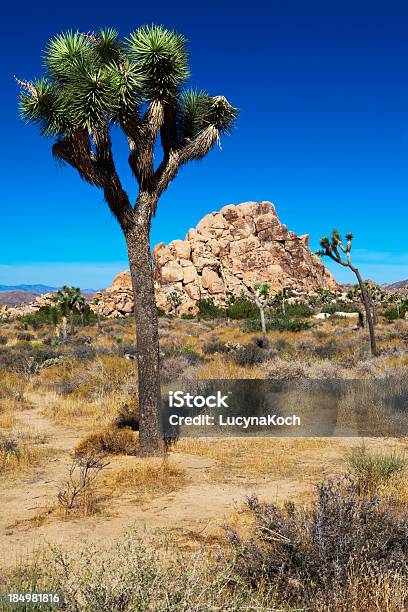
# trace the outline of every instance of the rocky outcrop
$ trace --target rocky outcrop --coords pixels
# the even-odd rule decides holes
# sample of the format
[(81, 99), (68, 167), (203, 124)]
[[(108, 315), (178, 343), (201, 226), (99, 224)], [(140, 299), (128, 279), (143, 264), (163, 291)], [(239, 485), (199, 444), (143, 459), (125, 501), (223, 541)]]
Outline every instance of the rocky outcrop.
[[(168, 296), (174, 291), (182, 298), (177, 314), (196, 313), (199, 299), (212, 299), (216, 305), (224, 305), (230, 293), (236, 296), (244, 295), (258, 282), (264, 281), (269, 283), (273, 292), (286, 288), (302, 293), (308, 293), (320, 287), (336, 290), (338, 286), (334, 278), (309, 248), (307, 235), (298, 236), (279, 221), (274, 204), (264, 201), (229, 205), (204, 217), (195, 228), (189, 230), (184, 240), (174, 240), (167, 245), (160, 243), (153, 248), (153, 258), (157, 306), (168, 312), (172, 309)], [(133, 311), (133, 295), (129, 273), (124, 272), (116, 277), (111, 287), (99, 295), (101, 314), (110, 317), (124, 316)]]

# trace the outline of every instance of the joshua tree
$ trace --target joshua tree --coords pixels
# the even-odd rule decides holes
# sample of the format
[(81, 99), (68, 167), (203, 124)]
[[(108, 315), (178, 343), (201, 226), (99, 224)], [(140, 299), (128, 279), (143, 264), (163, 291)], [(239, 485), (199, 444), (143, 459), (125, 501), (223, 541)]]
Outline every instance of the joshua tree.
[(268, 301), (270, 296), (270, 286), (267, 282), (262, 282), (254, 285), (254, 301), (260, 312), (263, 345), (266, 346), (267, 342), (266, 328), (265, 313), (264, 311), (266, 306), (268, 305)]
[(77, 302), (76, 306), (79, 313), (80, 315), (82, 328), (85, 324), (85, 314), (87, 310), (87, 304), (85, 298), (81, 295)]
[[(162, 452), (162, 441), (159, 430), (160, 389), (158, 327), (150, 249), (150, 226), (160, 197), (186, 162), (203, 158), (225, 133), (229, 133), (238, 113), (223, 96), (211, 96), (205, 92), (182, 88), (189, 76), (187, 41), (181, 34), (153, 25), (138, 28), (123, 41), (118, 40), (118, 33), (110, 28), (96, 34), (64, 33), (50, 40), (45, 53), (46, 77), (32, 82), (18, 81), (22, 89), (20, 106), (23, 119), (39, 124), (42, 135), (54, 137), (53, 154), (61, 162), (71, 165), (85, 181), (101, 189), (108, 205), (123, 231), (127, 246), (134, 294), (139, 377), (140, 437), (141, 455), (156, 454)], [(119, 126), (126, 137), (129, 149), (128, 163), (138, 184), (138, 195), (133, 203), (123, 187), (116, 169), (111, 145), (110, 132), (112, 126)], [(162, 148), (162, 160), (154, 166), (154, 151), (159, 140)]]
[[(371, 304), (370, 298), (358, 268), (353, 265), (351, 261), (351, 252), (353, 235), (350, 233), (346, 234), (346, 245), (344, 245), (338, 230), (333, 230), (331, 238), (323, 237), (320, 241), (321, 248), (315, 253), (322, 257), (327, 256), (337, 263), (348, 268), (356, 275), (360, 289), (362, 302), (364, 306), (369, 330), (370, 338), (371, 351), (374, 356), (378, 354), (376, 342), (374, 323), (373, 316), (370, 308)], [(344, 253), (345, 259), (343, 258), (341, 253)]]
[(64, 316), (68, 314), (70, 321), (70, 334), (74, 335), (74, 315), (75, 311), (80, 312), (81, 304), (86, 302), (80, 292), (80, 289), (75, 287), (63, 286), (63, 288), (57, 291), (54, 298), (55, 301)]
[(183, 296), (176, 291), (171, 291), (171, 292), (167, 294), (167, 301), (171, 308), (174, 312), (177, 317), (178, 314), (178, 310), (183, 300)]
[(98, 333), (99, 332), (101, 332), (101, 314), (100, 309), (101, 311), (100, 305), (101, 301), (99, 297), (94, 297), (93, 302), (95, 309), (97, 320)]

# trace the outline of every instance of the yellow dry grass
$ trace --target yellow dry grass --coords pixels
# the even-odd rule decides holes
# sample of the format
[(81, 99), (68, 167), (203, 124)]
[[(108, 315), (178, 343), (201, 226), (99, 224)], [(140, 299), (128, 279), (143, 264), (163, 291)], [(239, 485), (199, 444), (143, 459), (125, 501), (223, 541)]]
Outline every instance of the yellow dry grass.
[(114, 496), (117, 496), (125, 493), (131, 496), (136, 495), (137, 499), (145, 500), (148, 498), (178, 490), (184, 486), (186, 482), (186, 472), (167, 458), (132, 458), (131, 463), (123, 467), (117, 468), (104, 474), (103, 479), (103, 484), (107, 489), (112, 488)]
[(0, 439), (0, 476), (20, 475), (21, 472), (30, 470), (41, 464), (53, 452), (49, 447), (44, 447), (28, 444), (22, 444), (10, 439), (4, 440)]
[(332, 440), (300, 438), (299, 439), (263, 438), (237, 439), (239, 438), (208, 439), (184, 438), (179, 441), (175, 448), (175, 452), (179, 452), (207, 457), (215, 460), (222, 465), (222, 469), (213, 469), (213, 478), (228, 478), (228, 471), (236, 474), (249, 475), (270, 475), (277, 479), (295, 477), (299, 478), (313, 475), (317, 470), (321, 470), (321, 466), (312, 462), (299, 469), (299, 460), (304, 452), (315, 453), (336, 446)]

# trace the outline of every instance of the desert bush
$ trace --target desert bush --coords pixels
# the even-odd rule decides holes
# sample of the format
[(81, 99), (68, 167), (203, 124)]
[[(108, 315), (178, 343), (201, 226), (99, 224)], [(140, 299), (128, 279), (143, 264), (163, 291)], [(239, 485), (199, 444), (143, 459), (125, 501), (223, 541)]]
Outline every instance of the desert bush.
[(162, 358), (160, 362), (160, 373), (162, 382), (166, 383), (182, 379), (190, 379), (194, 368), (185, 354), (181, 355)]
[(8, 338), (6, 336), (0, 335), (0, 345), (6, 345), (8, 342)]
[(110, 454), (115, 455), (137, 455), (139, 447), (137, 434), (129, 428), (122, 428), (108, 427), (100, 431), (88, 434), (78, 443), (75, 449), (76, 456), (82, 455), (86, 456)]
[[(228, 530), (229, 539), (237, 560), (235, 569), (238, 580), (244, 580), (251, 589), (270, 587), (281, 606), (315, 610), (369, 610), (364, 603), (380, 596), (371, 590), (381, 582), (399, 585), (398, 594), (393, 600), (401, 602), (401, 587), (408, 580), (408, 541), (407, 537), (408, 515), (396, 515), (379, 499), (364, 499), (359, 496), (357, 486), (348, 476), (337, 482), (329, 481), (317, 486), (317, 498), (311, 507), (297, 507), (291, 502), (280, 508), (273, 504), (260, 503), (254, 496), (248, 500), (248, 507), (255, 521), (254, 533), (249, 540), (242, 539), (235, 530)], [(358, 590), (354, 594), (359, 597), (360, 608), (338, 608), (337, 603), (349, 589)], [(400, 609), (395, 605), (386, 608), (395, 612)], [(371, 581), (366, 580), (367, 575), (371, 575)]]
[(98, 456), (86, 456), (78, 455), (74, 457), (67, 480), (62, 485), (57, 496), (58, 502), (65, 515), (72, 513), (79, 513), (83, 516), (88, 516), (93, 514), (97, 511), (99, 499), (97, 494), (96, 481), (101, 471), (110, 464), (105, 462)]
[(360, 446), (349, 453), (347, 459), (350, 470), (356, 480), (360, 494), (366, 494), (371, 495), (376, 493), (381, 485), (387, 484), (393, 476), (402, 472), (407, 467), (407, 459), (403, 455), (396, 452), (386, 453), (370, 451), (364, 446)]
[(233, 320), (248, 319), (259, 319), (259, 311), (258, 307), (254, 303), (249, 300), (242, 298), (235, 300), (226, 310), (226, 316)]
[(285, 309), (285, 313), (288, 318), (307, 318), (312, 316), (313, 310), (306, 304), (298, 303), (300, 304), (286, 304)]
[(226, 314), (225, 310), (215, 305), (212, 299), (203, 299), (198, 301), (197, 305), (199, 310), (199, 316), (202, 318), (207, 318), (211, 319), (218, 318), (225, 318)]
[(327, 342), (323, 344), (316, 346), (314, 350), (315, 354), (320, 358), (325, 359), (330, 359), (336, 357), (340, 352), (341, 354), (341, 349), (337, 343), (335, 339), (332, 339)]
[(344, 312), (348, 313), (355, 312), (361, 312), (361, 304), (351, 303), (342, 303), (341, 302), (337, 303), (324, 305), (321, 309), (321, 312), (326, 313), (333, 314), (336, 312)]
[(227, 353), (230, 349), (227, 343), (217, 338), (211, 337), (205, 342), (202, 348), (204, 354), (208, 355), (218, 353)]
[(24, 332), (20, 332), (16, 335), (16, 339), (20, 341), (24, 341), (29, 342), (33, 340), (34, 338), (34, 337), (31, 333), (23, 331)]
[[(276, 316), (267, 318), (266, 323), (266, 327), (267, 331), (278, 331), (282, 332), (286, 331), (293, 332), (300, 332), (308, 329), (312, 327), (312, 324), (301, 319), (295, 318), (288, 318), (290, 317), (276, 315)], [(245, 321), (244, 327), (245, 331), (260, 331), (261, 327), (260, 320), (254, 319), (250, 319)]]
[(399, 310), (394, 306), (388, 308), (384, 311), (383, 315), (389, 322), (398, 320), (399, 319), (404, 319), (405, 317), (406, 312), (408, 312), (408, 306), (404, 305), (402, 305)]
[(232, 361), (238, 365), (243, 366), (252, 366), (259, 365), (263, 363), (269, 359), (269, 354), (267, 350), (261, 348), (255, 344), (248, 344), (243, 346), (239, 349), (235, 351), (231, 352), (231, 357)]

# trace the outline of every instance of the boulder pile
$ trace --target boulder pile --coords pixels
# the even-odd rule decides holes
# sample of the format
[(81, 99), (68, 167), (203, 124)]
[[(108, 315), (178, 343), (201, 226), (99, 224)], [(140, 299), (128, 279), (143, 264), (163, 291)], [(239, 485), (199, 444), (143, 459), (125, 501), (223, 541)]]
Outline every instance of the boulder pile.
[[(223, 306), (231, 294), (237, 297), (248, 294), (256, 282), (268, 282), (273, 293), (284, 288), (300, 295), (305, 295), (319, 288), (337, 290), (338, 286), (333, 276), (325, 267), (319, 258), (310, 251), (307, 235), (298, 236), (280, 222), (274, 206), (271, 202), (263, 201), (224, 206), (220, 211), (206, 215), (195, 228), (189, 230), (184, 240), (174, 240), (167, 245), (160, 243), (155, 246), (152, 254), (153, 258), (156, 298), (157, 306), (167, 312), (174, 310), (174, 305), (168, 296), (175, 293), (179, 296), (178, 314), (196, 314), (199, 300), (210, 299), (217, 305)], [(98, 294), (101, 314), (107, 317), (128, 316), (133, 310), (133, 294), (129, 272), (123, 272), (115, 278), (111, 287)]]

